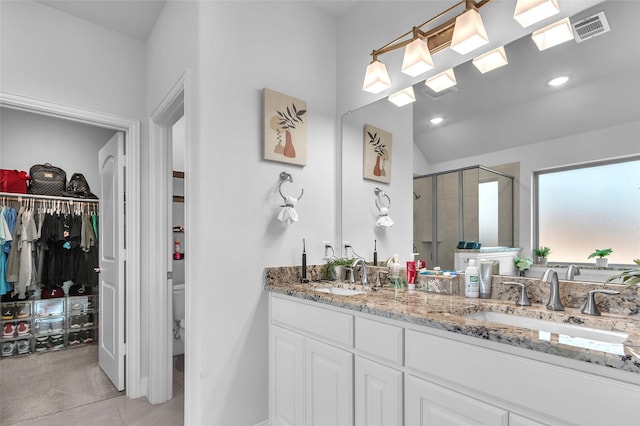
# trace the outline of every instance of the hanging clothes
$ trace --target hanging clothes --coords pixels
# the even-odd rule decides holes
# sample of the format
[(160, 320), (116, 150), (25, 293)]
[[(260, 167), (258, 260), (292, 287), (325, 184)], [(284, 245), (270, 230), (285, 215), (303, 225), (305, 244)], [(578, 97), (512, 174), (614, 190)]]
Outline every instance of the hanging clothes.
[(0, 201), (0, 295), (23, 299), (29, 297), (30, 293), (39, 289), (46, 289), (50, 295), (52, 289), (61, 292), (64, 284), (81, 285), (85, 294), (92, 294), (92, 289), (85, 290), (85, 286), (97, 286), (98, 280), (97, 273), (98, 258), (97, 235), (98, 219), (95, 203), (69, 202), (58, 200), (18, 198), (13, 201), (20, 211), (6, 205), (8, 197), (3, 196)]
[(14, 242), (18, 245), (19, 259), (19, 271), (17, 280), (14, 291), (18, 291), (18, 299), (26, 299), (26, 290), (35, 290), (35, 275), (36, 271), (34, 255), (34, 243), (37, 238), (37, 228), (34, 219), (32, 209), (27, 209), (22, 213), (20, 238), (19, 242)]
[(15, 219), (16, 215), (15, 209), (8, 207), (2, 207), (0, 210), (0, 285), (0, 296), (4, 295), (13, 290), (13, 286), (5, 280), (5, 269), (7, 261), (8, 253), (10, 249), (12, 240), (12, 234), (7, 219), (9, 217), (13, 217), (13, 222), (15, 225)]

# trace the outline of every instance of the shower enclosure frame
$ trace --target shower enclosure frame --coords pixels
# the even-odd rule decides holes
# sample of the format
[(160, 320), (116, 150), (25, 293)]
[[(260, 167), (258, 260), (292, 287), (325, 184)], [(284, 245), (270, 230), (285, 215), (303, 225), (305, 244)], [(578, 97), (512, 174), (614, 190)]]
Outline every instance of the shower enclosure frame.
[[(509, 246), (513, 248), (515, 239), (515, 210), (514, 206), (515, 190), (515, 177), (505, 173), (480, 165), (475, 165), (456, 169), (448, 170), (429, 174), (414, 176), (414, 182), (419, 179), (432, 178), (431, 185), (431, 192), (432, 200), (431, 204), (432, 212), (432, 249), (430, 257), (435, 266), (440, 259), (438, 239), (438, 183), (437, 178), (443, 175), (457, 173), (458, 185), (458, 241), (464, 240), (465, 231), (464, 216), (464, 172), (470, 170), (482, 170), (510, 179), (511, 183), (511, 188), (510, 192), (511, 201), (510, 205), (511, 209), (510, 215), (511, 219), (510, 228), (511, 240)], [(415, 230), (414, 232), (414, 245), (415, 243)], [(415, 226), (415, 217), (414, 219), (414, 228)]]

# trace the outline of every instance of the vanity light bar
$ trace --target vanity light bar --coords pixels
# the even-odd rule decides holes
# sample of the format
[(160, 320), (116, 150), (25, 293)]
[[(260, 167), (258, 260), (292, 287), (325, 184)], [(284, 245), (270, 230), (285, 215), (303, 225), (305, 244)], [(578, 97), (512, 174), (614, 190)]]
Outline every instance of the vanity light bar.
[(396, 106), (401, 107), (416, 101), (415, 94), (412, 86), (410, 86), (389, 96), (388, 100), (396, 105)]
[(574, 36), (571, 24), (569, 18), (565, 18), (532, 33), (532, 39), (540, 51), (550, 48), (568, 41), (574, 39)]
[(516, 6), (513, 17), (523, 28), (527, 27), (543, 20), (560, 12), (557, 0), (518, 0)]
[(382, 92), (391, 86), (390, 78), (385, 65), (376, 59), (367, 66), (364, 83), (363, 84), (363, 90), (375, 94)]
[(501, 46), (498, 48), (490, 51), (477, 57), (472, 60), (473, 65), (483, 74), (490, 71), (508, 64), (508, 62), (504, 46)]
[(453, 68), (447, 70), (434, 76), (429, 78), (425, 81), (425, 85), (426, 85), (436, 92), (439, 92), (456, 85), (457, 83), (455, 75)]

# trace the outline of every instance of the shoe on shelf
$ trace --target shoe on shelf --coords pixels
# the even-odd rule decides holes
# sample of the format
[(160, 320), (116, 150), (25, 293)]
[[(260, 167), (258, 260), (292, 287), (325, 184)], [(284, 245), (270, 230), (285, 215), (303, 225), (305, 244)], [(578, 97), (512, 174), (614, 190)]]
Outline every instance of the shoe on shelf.
[(17, 332), (19, 336), (27, 334), (30, 332), (30, 326), (29, 322), (25, 321), (21, 321), (20, 323), (19, 321), (17, 328)]
[(84, 317), (84, 322), (83, 326), (86, 327), (93, 326), (93, 314), (90, 313), (81, 317)]
[(4, 320), (10, 320), (14, 318), (14, 314), (15, 310), (14, 309), (14, 305), (6, 305), (2, 307), (1, 319)]
[(36, 323), (34, 329), (35, 333), (41, 334), (44, 333), (49, 333), (50, 331), (50, 323), (46, 321), (42, 321), (36, 320)]
[(69, 327), (72, 328), (78, 328), (82, 327), (84, 323), (84, 319), (80, 318), (83, 317), (80, 315), (70, 316), (70, 323)]
[(68, 342), (70, 346), (73, 346), (81, 343), (80, 337), (79, 336), (79, 332), (70, 332), (68, 335)]
[(63, 330), (64, 326), (64, 318), (57, 318), (52, 320), (50, 324), (52, 333), (59, 333)]
[(5, 337), (13, 337), (15, 333), (16, 329), (16, 324), (12, 323), (6, 323), (3, 327), (3, 331), (2, 336)]
[(82, 343), (92, 343), (93, 341), (94, 335), (93, 330), (86, 330), (84, 336), (83, 337)]
[(30, 315), (30, 305), (27, 303), (18, 303), (20, 304), (16, 304), (14, 313), (15, 317), (20, 319), (29, 317)]
[(17, 350), (18, 354), (26, 354), (30, 352), (30, 347), (29, 340), (27, 339), (22, 339), (24, 340), (19, 340), (17, 343)]
[(47, 336), (40, 336), (36, 338), (35, 352), (40, 352), (47, 351), (49, 347), (49, 337)]
[(14, 354), (15, 346), (16, 346), (15, 341), (9, 341), (11, 342), (6, 342), (2, 344), (2, 350), (1, 354), (3, 357), (6, 356), (10, 356)]
[(49, 340), (53, 349), (60, 349), (64, 348), (64, 336), (61, 334), (58, 334), (50, 336)]
[(84, 304), (80, 302), (75, 302), (71, 304), (71, 309), (70, 313), (75, 314), (80, 314), (83, 310), (83, 308)]
[(82, 340), (82, 343), (89, 343), (93, 342), (93, 330), (85, 330), (87, 331), (82, 331), (80, 334), (80, 340)]

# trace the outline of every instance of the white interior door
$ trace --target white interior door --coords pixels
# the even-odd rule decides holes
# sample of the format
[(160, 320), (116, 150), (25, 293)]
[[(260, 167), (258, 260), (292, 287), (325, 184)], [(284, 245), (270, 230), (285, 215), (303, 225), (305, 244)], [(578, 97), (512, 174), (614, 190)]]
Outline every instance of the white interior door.
[(124, 201), (124, 162), (119, 161), (124, 152), (124, 136), (122, 132), (118, 132), (99, 152), (100, 201), (99, 206), (100, 229), (99, 234), (99, 261), (100, 267), (99, 286), (99, 365), (119, 391), (125, 388), (125, 340), (124, 326), (125, 318), (125, 290)]

